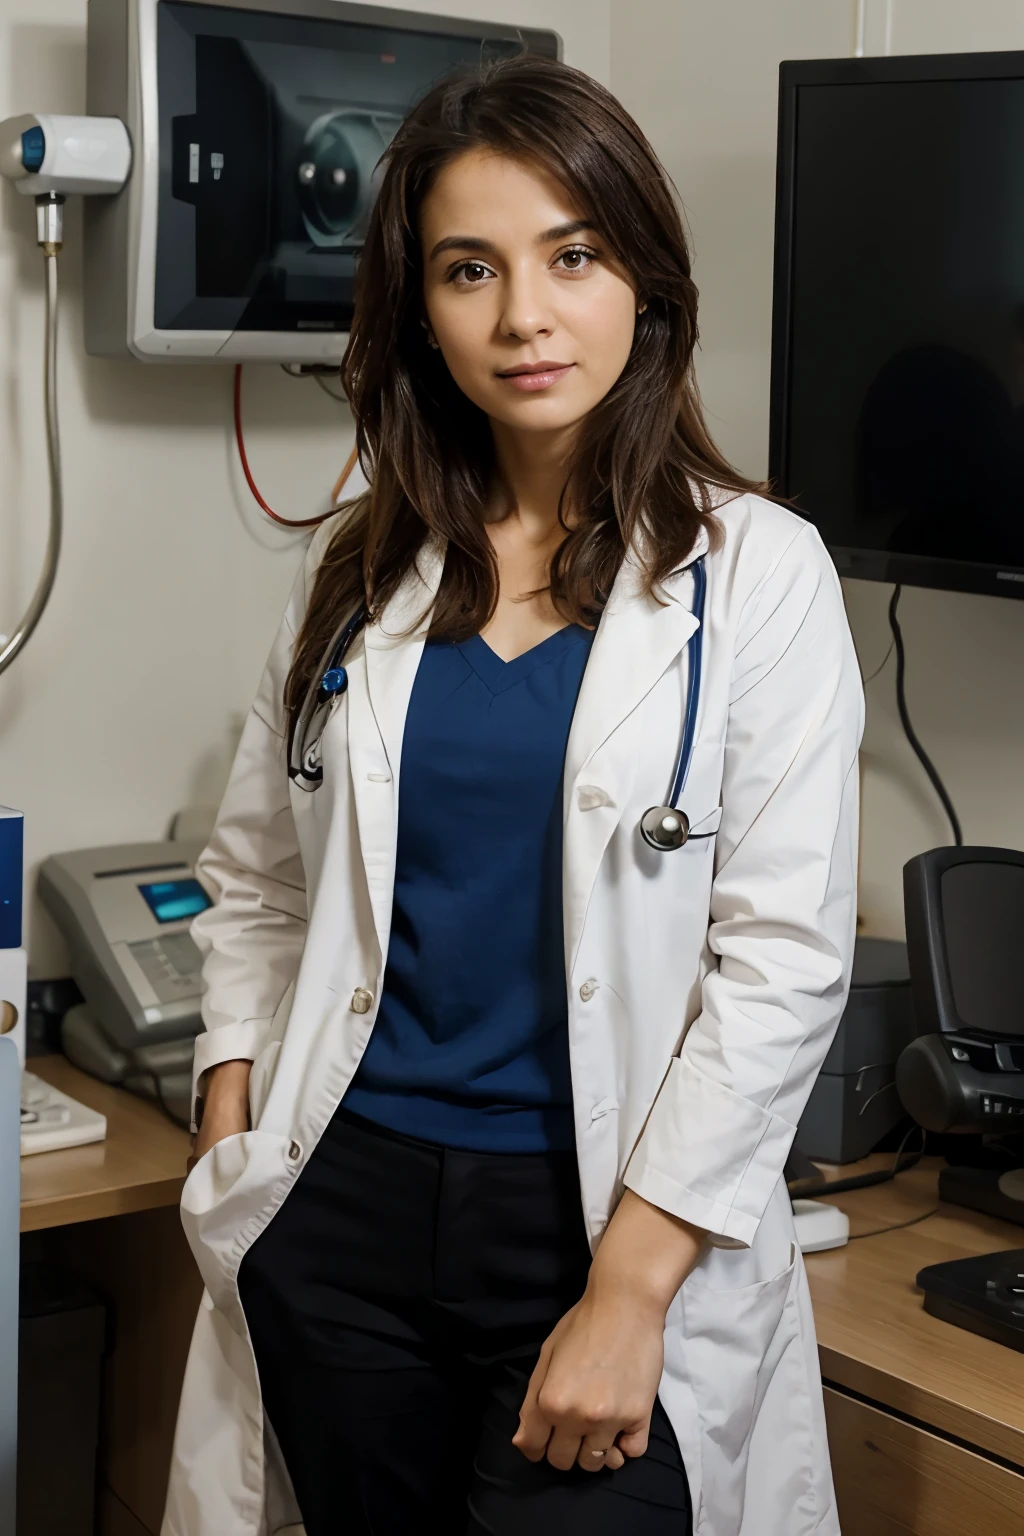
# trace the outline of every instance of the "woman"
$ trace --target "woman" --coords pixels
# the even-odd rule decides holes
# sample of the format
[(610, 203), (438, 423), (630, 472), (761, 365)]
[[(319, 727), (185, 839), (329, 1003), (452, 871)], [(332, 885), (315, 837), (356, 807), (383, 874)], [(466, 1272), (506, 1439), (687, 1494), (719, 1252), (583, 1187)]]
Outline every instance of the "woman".
[[(392, 143), (364, 254), (345, 378), (373, 488), (314, 539), (248, 723), (212, 842), (199, 866), (217, 904), (196, 923), (208, 992), (195, 1062), (202, 1112), (182, 1214), (207, 1287), (186, 1376), (165, 1536), (253, 1536), (303, 1519), (307, 1534), (411, 1531), (835, 1536), (835, 1517), (809, 1300), (781, 1172), (796, 1124), (844, 1003), (854, 931), (859, 682), (836, 576), (812, 527), (755, 494), (710, 444), (692, 377), (696, 300), (683, 233), (664, 173), (636, 126), (602, 87), (562, 65), (523, 57), (432, 91)], [(665, 802), (684, 742), (686, 842), (681, 821)]]

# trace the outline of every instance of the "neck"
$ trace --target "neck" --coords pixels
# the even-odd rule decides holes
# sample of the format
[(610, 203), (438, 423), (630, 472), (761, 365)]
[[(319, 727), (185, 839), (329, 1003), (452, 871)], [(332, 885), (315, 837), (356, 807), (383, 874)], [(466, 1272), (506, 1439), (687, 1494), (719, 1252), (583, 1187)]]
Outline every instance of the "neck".
[(496, 492), (488, 520), (498, 521), (513, 515), (540, 540), (560, 534), (559, 503), (566, 482), (574, 434), (570, 429), (552, 433), (517, 433), (492, 420), (497, 472)]

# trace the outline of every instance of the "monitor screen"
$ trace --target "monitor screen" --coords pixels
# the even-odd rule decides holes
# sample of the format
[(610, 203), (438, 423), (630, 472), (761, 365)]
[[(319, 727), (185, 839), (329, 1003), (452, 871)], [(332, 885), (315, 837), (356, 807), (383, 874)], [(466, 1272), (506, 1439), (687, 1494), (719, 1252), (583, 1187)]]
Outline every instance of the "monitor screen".
[(212, 902), (198, 881), (194, 877), (169, 881), (141, 884), (137, 887), (159, 924), (170, 923), (193, 917), (211, 906)]
[(783, 65), (773, 380), (772, 469), (777, 485), (819, 528), (844, 574), (1024, 597), (1024, 55), (1007, 54), (996, 72), (977, 77), (987, 56)]
[(552, 32), (378, 10), (375, 23), (366, 7), (313, 7), (319, 14), (302, 14), (301, 4), (280, 13), (164, 0), (158, 11), (158, 85), (160, 161), (154, 318), (159, 328), (214, 331), (346, 330), (351, 320), (356, 269), (379, 181), (381, 159), (408, 110), (437, 82), (459, 69), (529, 50), (556, 57), (559, 38)]

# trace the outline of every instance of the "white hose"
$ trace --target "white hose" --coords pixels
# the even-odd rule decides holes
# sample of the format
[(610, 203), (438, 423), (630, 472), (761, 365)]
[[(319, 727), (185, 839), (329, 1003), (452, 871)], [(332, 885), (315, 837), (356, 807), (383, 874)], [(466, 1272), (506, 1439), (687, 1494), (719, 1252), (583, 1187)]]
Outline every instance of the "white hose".
[(56, 374), (57, 362), (58, 275), (56, 250), (44, 250), (46, 297), (44, 383), (46, 435), (50, 493), (50, 517), (48, 538), (43, 569), (27, 610), (0, 651), (0, 675), (11, 665), (35, 629), (47, 605), (55, 580), (61, 544), (63, 509)]

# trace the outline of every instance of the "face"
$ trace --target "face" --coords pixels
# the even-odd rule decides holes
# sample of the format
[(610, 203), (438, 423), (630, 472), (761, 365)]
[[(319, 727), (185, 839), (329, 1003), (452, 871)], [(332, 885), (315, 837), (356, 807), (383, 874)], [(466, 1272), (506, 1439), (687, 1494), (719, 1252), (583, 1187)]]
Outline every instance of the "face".
[(426, 323), (458, 387), (499, 426), (517, 433), (562, 433), (576, 425), (608, 393), (625, 367), (633, 340), (638, 304), (634, 285), (598, 231), (579, 210), (559, 182), (543, 170), (490, 152), (473, 150), (451, 162), (439, 175), (424, 203), (421, 216)]

